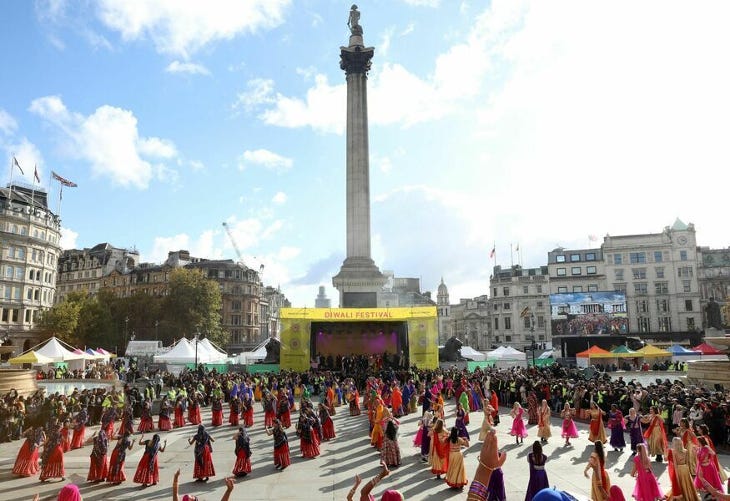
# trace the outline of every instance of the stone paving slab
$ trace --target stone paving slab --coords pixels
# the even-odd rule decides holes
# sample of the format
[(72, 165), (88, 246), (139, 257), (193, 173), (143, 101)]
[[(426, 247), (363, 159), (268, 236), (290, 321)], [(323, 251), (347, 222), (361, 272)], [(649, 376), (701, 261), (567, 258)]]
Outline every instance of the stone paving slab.
[[(292, 427), (289, 431), (292, 465), (281, 473), (273, 467), (273, 441), (264, 432), (262, 411), (257, 403), (254, 427), (250, 430), (253, 474), (237, 481), (232, 499), (263, 500), (344, 500), (357, 472), (366, 482), (379, 471), (379, 454), (369, 445), (367, 415), (350, 417), (346, 407), (339, 407), (334, 420), (338, 438), (321, 446), (322, 455), (315, 459), (303, 459)], [(125, 468), (128, 481), (118, 486), (103, 484), (87, 484), (85, 480), (88, 470), (90, 447), (72, 451), (65, 456), (67, 481), (39, 482), (38, 477), (18, 478), (10, 474), (21, 441), (0, 444), (0, 500), (31, 500), (37, 492), (43, 500), (55, 500), (59, 488), (67, 482), (78, 483), (85, 501), (150, 500), (170, 500), (172, 476), (177, 469), (181, 469), (180, 494), (195, 494), (208, 501), (218, 501), (225, 490), (224, 477), (230, 474), (234, 463), (234, 437), (236, 429), (229, 426), (208, 429), (215, 440), (213, 455), (217, 475), (204, 485), (192, 481), (193, 452), (186, 440), (196, 432), (194, 425), (161, 434), (168, 442), (168, 450), (160, 455), (160, 485), (144, 488), (130, 481), (143, 450), (138, 446), (128, 453)], [(443, 481), (437, 481), (411, 443), (417, 429), (418, 416), (410, 415), (401, 419), (399, 440), (403, 464), (373, 490), (377, 499), (385, 489), (398, 488), (408, 500), (425, 500), (466, 499), (466, 491), (450, 490)], [(590, 495), (590, 481), (583, 476), (583, 470), (592, 449), (585, 424), (578, 424), (581, 436), (573, 441), (573, 447), (564, 447), (560, 436), (560, 420), (552, 419), (553, 437), (543, 450), (549, 458), (546, 467), (551, 484), (587, 499)], [(518, 446), (508, 434), (511, 424), (505, 408), (501, 408), (502, 422), (497, 428), (500, 446), (507, 452), (508, 458), (503, 468), (508, 501), (523, 501), (529, 476), (527, 456), (536, 437), (536, 426), (527, 427), (530, 435)], [(612, 483), (621, 487), (627, 499), (631, 498), (635, 480), (630, 476), (632, 457), (628, 449), (622, 453), (609, 451), (607, 455), (607, 467)], [(483, 414), (473, 413), (469, 429), (473, 439), (465, 454), (465, 463), (470, 480), (476, 468), (481, 443), (476, 441)], [(663, 490), (669, 486), (666, 464), (652, 464)], [(447, 425), (453, 425), (454, 407), (447, 403)], [(203, 422), (210, 422), (210, 409), (203, 409)], [(720, 455), (721, 462), (727, 469), (729, 462), (727, 456)], [(98, 427), (88, 430), (89, 437)]]

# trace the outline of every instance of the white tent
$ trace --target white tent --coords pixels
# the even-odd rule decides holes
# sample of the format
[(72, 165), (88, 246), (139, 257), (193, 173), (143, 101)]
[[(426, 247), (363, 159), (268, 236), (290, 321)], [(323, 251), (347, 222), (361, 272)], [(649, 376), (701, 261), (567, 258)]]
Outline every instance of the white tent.
[(77, 354), (63, 346), (60, 340), (55, 337), (53, 337), (48, 340), (44, 346), (35, 350), (39, 354), (49, 358), (54, 362), (65, 362), (75, 360), (82, 360), (86, 357), (81, 354)]
[(462, 357), (475, 361), (482, 361), (486, 360), (487, 356), (483, 353), (473, 349), (469, 346), (462, 346), (460, 349), (460, 353)]
[(239, 362), (245, 365), (253, 363), (260, 360), (264, 360), (267, 355), (266, 347), (262, 345), (254, 351), (248, 352), (244, 352), (239, 355)]
[(195, 349), (191, 343), (185, 338), (181, 338), (174, 346), (171, 350), (166, 353), (159, 355), (155, 355), (153, 359), (155, 363), (163, 363), (178, 364), (195, 363)]
[(506, 360), (526, 360), (526, 354), (522, 352), (511, 347), (502, 346), (492, 351), (487, 353), (487, 359)]
[(228, 354), (221, 350), (211, 343), (209, 339), (205, 338), (198, 342), (198, 349), (204, 348), (208, 352), (209, 356), (208, 362), (216, 362), (224, 360), (228, 358)]

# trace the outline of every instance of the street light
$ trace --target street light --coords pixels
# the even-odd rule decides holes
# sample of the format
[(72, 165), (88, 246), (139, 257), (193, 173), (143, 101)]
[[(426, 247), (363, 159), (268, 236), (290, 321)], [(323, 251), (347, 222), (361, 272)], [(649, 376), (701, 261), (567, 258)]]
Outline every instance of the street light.
[(534, 368), (535, 364), (535, 351), (536, 347), (535, 336), (534, 331), (535, 333), (535, 318), (534, 314), (530, 314), (530, 327), (531, 337), (532, 359), (532, 365)]
[(195, 369), (197, 372), (198, 364), (198, 342), (200, 334), (198, 329), (195, 335)]

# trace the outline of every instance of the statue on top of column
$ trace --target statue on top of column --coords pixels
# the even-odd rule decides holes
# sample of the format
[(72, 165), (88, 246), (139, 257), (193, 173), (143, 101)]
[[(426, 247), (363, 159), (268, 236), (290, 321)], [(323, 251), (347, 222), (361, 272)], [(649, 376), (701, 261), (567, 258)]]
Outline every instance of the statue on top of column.
[(349, 18), (347, 24), (351, 31), (351, 35), (357, 35), (362, 36), (363, 32), (362, 28), (359, 23), (360, 15), (357, 5), (353, 4), (351, 10), (349, 14)]

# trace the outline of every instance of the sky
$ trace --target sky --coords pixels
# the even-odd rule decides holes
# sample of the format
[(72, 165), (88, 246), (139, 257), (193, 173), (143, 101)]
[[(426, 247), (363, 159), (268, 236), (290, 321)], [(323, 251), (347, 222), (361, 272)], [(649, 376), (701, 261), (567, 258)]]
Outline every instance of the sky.
[[(421, 277), (423, 289), (434, 291), (443, 276), (453, 301), (488, 293), (492, 266), (521, 262), (524, 267), (544, 266), (553, 247), (589, 248), (589, 235), (657, 233), (678, 218), (696, 225), (698, 245), (727, 248), (727, 187), (730, 182), (730, 66), (728, 62), (730, 2), (541, 0), (371, 0), (359, 4), (365, 43), (376, 50), (368, 80), (372, 255), (380, 270), (393, 270), (397, 276)], [(61, 213), (64, 248), (91, 247), (101, 242), (139, 250), (143, 262), (163, 262), (169, 251), (186, 249), (197, 257), (238, 259), (222, 223), (227, 222), (248, 267), (264, 267), (263, 282), (280, 287), (295, 306), (312, 306), (320, 284), (337, 304), (331, 280), (345, 258), (345, 79), (339, 67), (339, 47), (347, 44), (349, 2), (329, 0), (40, 0), (3, 2), (4, 28), (0, 32), (0, 153), (6, 161), (2, 176), (31, 183), (36, 167), (53, 211)], [(79, 186), (64, 189), (62, 202), (51, 169)], [(25, 174), (11, 167), (15, 155)]]

